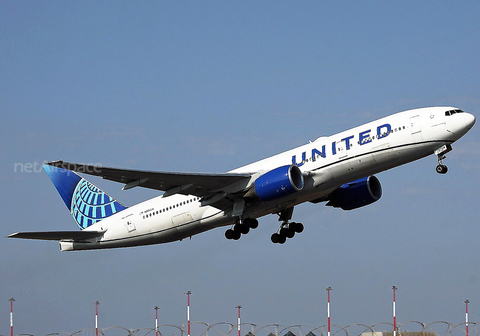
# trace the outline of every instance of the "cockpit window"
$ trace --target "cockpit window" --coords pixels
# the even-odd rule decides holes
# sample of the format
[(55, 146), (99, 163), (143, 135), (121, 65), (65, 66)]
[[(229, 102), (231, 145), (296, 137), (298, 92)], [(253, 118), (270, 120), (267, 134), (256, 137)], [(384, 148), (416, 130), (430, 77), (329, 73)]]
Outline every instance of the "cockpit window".
[(460, 113), (465, 112), (459, 109), (454, 109), (456, 110), (450, 110), (445, 112), (445, 115), (448, 116), (458, 113)]

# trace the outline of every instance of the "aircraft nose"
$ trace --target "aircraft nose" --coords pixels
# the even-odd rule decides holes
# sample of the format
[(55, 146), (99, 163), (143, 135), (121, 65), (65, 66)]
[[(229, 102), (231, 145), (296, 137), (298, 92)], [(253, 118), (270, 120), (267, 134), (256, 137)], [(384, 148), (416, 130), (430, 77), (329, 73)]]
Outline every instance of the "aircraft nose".
[(476, 121), (476, 119), (474, 115), (469, 113), (464, 113), (463, 117), (464, 119), (465, 124), (468, 129), (468, 130), (472, 128)]

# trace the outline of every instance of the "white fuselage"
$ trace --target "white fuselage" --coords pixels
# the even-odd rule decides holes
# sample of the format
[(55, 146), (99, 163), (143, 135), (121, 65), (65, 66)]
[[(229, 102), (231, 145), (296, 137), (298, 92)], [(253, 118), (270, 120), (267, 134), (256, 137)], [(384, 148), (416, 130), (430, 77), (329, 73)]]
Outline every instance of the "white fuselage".
[[(253, 173), (255, 177), (278, 167), (292, 164), (298, 166), (305, 177), (305, 185), (302, 190), (278, 201), (266, 202), (256, 202), (245, 210), (244, 217), (257, 218), (305, 202), (321, 199), (343, 184), (428, 156), (443, 145), (449, 145), (464, 135), (473, 125), (475, 119), (472, 114), (464, 113), (446, 115), (446, 111), (456, 109), (448, 107), (431, 107), (400, 112), (328, 137), (322, 137), (310, 143), (230, 171), (229, 173)], [(164, 243), (183, 239), (214, 228), (234, 224), (238, 217), (212, 206), (201, 206), (200, 198), (195, 196), (173, 195), (168, 197), (159, 196), (128, 208), (89, 227), (85, 230), (107, 231), (97, 242), (85, 243), (60, 242), (62, 250), (109, 248)]]

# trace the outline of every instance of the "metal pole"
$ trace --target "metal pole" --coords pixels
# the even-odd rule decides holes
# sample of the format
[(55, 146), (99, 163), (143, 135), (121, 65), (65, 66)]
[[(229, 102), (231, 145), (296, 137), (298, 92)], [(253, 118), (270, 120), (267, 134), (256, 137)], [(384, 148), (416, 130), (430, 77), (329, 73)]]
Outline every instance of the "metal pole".
[(159, 307), (157, 306), (154, 307), (155, 311), (155, 326), (156, 336), (158, 336), (158, 311)]
[(99, 303), (97, 300), (95, 303), (95, 335), (98, 336), (98, 307)]
[(466, 305), (466, 336), (469, 336), (468, 323), (469, 322), (468, 315), (468, 306), (469, 300), (465, 300), (464, 302)]
[(238, 336), (241, 336), (240, 326), (241, 322), (240, 315), (240, 309), (242, 308), (239, 304), (236, 308), (238, 309), (238, 318), (237, 322)]
[(191, 335), (190, 331), (190, 297), (191, 291), (187, 291), (185, 294), (187, 295), (187, 335), (189, 336)]
[(10, 335), (13, 336), (13, 302), (16, 301), (12, 298), (9, 299), (10, 303)]
[(328, 336), (332, 335), (331, 334), (330, 314), (330, 292), (332, 289), (331, 287), (327, 287), (326, 290), (328, 294), (327, 303), (327, 324)]
[(393, 336), (396, 336), (396, 330), (397, 332), (396, 323), (396, 291), (397, 287), (395, 286), (392, 287), (393, 293)]

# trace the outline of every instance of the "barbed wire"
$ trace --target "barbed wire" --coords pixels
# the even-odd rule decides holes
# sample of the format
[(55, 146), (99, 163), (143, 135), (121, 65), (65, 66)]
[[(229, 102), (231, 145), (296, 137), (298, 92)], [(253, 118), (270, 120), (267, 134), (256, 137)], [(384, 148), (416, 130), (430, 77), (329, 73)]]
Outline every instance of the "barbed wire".
[[(226, 322), (211, 324), (204, 322), (191, 322), (192, 335), (199, 336), (235, 336), (239, 327), (241, 336), (327, 336), (326, 325), (315, 327), (304, 325), (285, 326), (278, 324), (272, 324), (261, 326), (251, 323), (243, 323), (239, 325)], [(396, 324), (397, 336), (433, 336), (480, 336), (480, 333), (475, 322), (468, 322), (469, 331), (467, 335), (467, 321), (456, 325), (443, 321), (437, 321), (426, 324), (418, 321), (409, 321)], [(178, 326), (169, 324), (159, 325), (157, 330), (150, 328), (130, 329), (119, 326), (115, 326), (98, 329), (98, 335), (105, 336), (156, 336), (156, 330), (159, 336), (187, 336), (187, 325)], [(368, 336), (393, 336), (393, 323), (381, 322), (369, 326), (364, 324), (356, 323), (345, 326), (331, 325), (331, 336), (358, 336), (368, 332), (372, 334)], [(75, 336), (95, 336), (97, 331), (93, 328), (88, 328), (72, 333), (62, 332), (50, 333), (43, 336), (58, 336), (62, 335)], [(18, 334), (15, 336), (41, 336), (32, 334)]]

